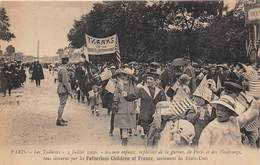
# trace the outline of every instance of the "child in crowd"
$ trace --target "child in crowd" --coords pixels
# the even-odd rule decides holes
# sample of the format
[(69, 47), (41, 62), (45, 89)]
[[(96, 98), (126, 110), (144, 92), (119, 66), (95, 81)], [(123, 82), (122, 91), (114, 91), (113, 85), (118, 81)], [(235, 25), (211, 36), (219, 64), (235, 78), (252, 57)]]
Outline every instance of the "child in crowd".
[(217, 147), (226, 146), (224, 147), (238, 146), (238, 147), (242, 145), (242, 142), (240, 129), (259, 115), (259, 104), (260, 103), (255, 100), (251, 103), (251, 105), (248, 110), (240, 114), (236, 111), (235, 106), (235, 100), (231, 97), (227, 95), (222, 95), (219, 100), (211, 102), (211, 103), (216, 109), (216, 114), (217, 118), (210, 122), (203, 131), (200, 138), (199, 143), (199, 147), (213, 147), (213, 146)]
[(180, 146), (188, 146), (192, 144), (192, 141), (195, 135), (195, 133), (194, 126), (189, 121), (181, 119), (177, 116), (173, 106), (170, 102), (166, 101), (162, 101), (156, 104), (156, 110), (154, 114), (154, 119), (152, 123), (148, 134), (147, 139), (146, 145), (149, 146), (156, 146), (165, 148), (170, 148)]
[(172, 109), (173, 109), (171, 103), (167, 101), (161, 101), (156, 104), (156, 108), (155, 112), (153, 116), (153, 121), (150, 125), (150, 128), (148, 134), (147, 132), (146, 146), (157, 146), (160, 140), (160, 135), (162, 131), (165, 127), (168, 122), (172, 120), (176, 120), (177, 119)]
[(191, 146), (192, 142), (193, 144), (193, 139), (195, 135), (195, 130), (193, 124), (186, 120), (180, 119), (176, 121), (175, 122), (171, 121), (167, 123), (164, 129), (161, 133), (161, 138), (159, 143), (159, 147), (167, 148), (184, 147)]
[(115, 89), (112, 108), (116, 113), (115, 114), (115, 127), (120, 129), (120, 134), (122, 141), (122, 145), (125, 146), (127, 145), (128, 141), (129, 130), (131, 130), (136, 127), (136, 119), (135, 106), (135, 102), (133, 101), (128, 101), (127, 96), (132, 94), (135, 93), (135, 86), (132, 78), (133, 76), (133, 72), (132, 70), (128, 68), (124, 68), (119, 72), (118, 79)]
[(193, 140), (193, 145), (198, 145), (198, 142), (202, 131), (208, 124), (210, 122), (215, 118), (215, 113), (210, 104), (209, 103), (213, 100), (215, 95), (214, 94), (212, 90), (212, 86), (214, 89), (215, 87), (216, 86), (211, 84), (209, 87), (209, 82), (210, 80), (214, 81), (212, 79), (206, 80), (205, 76), (204, 78), (193, 94), (193, 104), (194, 104), (186, 113), (185, 118), (189, 121), (194, 124), (196, 134)]
[(194, 125), (196, 134), (193, 140), (193, 145), (197, 145), (199, 140), (200, 135), (202, 131), (208, 124), (210, 122), (214, 119), (215, 115), (214, 111), (212, 111), (212, 108), (210, 104), (209, 103), (211, 100), (211, 91), (208, 89), (202, 93), (194, 92), (193, 99), (194, 107), (190, 109), (186, 112), (185, 119), (186, 119), (192, 123)]
[(186, 94), (190, 96), (191, 95), (191, 91), (189, 87), (190, 81), (191, 81), (191, 77), (190, 77), (186, 74), (182, 74), (179, 79), (179, 85), (182, 87)]
[(93, 85), (92, 89), (89, 93), (90, 104), (91, 108), (92, 114), (96, 113), (96, 116), (99, 116), (99, 110), (101, 106), (102, 102), (101, 100), (100, 93), (98, 85), (94, 84), (96, 85)]

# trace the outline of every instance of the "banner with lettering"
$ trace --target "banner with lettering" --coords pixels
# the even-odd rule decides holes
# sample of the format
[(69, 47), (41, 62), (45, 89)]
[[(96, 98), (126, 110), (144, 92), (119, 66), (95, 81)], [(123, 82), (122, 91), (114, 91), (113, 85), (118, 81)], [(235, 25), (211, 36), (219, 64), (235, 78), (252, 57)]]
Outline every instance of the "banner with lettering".
[(117, 36), (116, 34), (109, 37), (103, 38), (96, 38), (86, 34), (86, 41), (87, 51), (89, 55), (96, 55), (109, 54), (116, 53), (117, 49), (117, 45), (118, 39), (117, 41)]

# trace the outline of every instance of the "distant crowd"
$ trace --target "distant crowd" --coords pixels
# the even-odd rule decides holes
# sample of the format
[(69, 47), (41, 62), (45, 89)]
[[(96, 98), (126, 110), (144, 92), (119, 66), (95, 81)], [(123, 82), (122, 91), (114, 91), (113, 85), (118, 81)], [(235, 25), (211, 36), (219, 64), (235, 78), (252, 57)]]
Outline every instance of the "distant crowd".
[[(11, 96), (12, 90), (18, 88), (23, 87), (26, 80), (28, 77), (31, 81), (35, 80), (36, 84), (36, 86), (40, 86), (40, 80), (44, 79), (44, 75), (42, 65), (38, 62), (40, 61), (36, 61), (32, 63), (24, 63), (21, 61), (12, 60), (8, 59), (0, 59), (0, 92), (3, 93), (3, 97), (10, 96)], [(29, 74), (25, 74), (28, 69)], [(29, 75), (29, 77), (26, 76)]]
[(12, 89), (21, 88), (26, 80), (26, 72), (25, 70), (26, 66), (20, 61), (2, 60), (0, 58), (0, 92), (4, 93), (3, 94), (2, 96), (5, 97), (7, 94), (7, 92), (10, 97), (11, 95), (11, 93)]

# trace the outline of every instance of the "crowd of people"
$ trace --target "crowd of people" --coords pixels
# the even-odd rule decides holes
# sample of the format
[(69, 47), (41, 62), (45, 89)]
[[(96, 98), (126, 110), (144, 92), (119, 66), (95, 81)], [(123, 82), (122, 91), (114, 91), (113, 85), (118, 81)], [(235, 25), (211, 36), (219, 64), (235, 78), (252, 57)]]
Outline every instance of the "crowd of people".
[(240, 63), (224, 64), (215, 64), (199, 65), (184, 58), (174, 60), (166, 65), (155, 62), (148, 64), (133, 62), (119, 65), (107, 64), (98, 66), (90, 63), (83, 59), (79, 63), (73, 64), (69, 64), (69, 57), (62, 58), (62, 65), (57, 68), (51, 67), (56, 73), (55, 80), (59, 82), (57, 91), (60, 99), (60, 104), (58, 112), (57, 126), (67, 126), (68, 122), (62, 118), (63, 112), (68, 96), (74, 97), (79, 102), (87, 104), (90, 108), (93, 115), (99, 116), (102, 107), (107, 109), (107, 114), (111, 115), (109, 136), (114, 136), (114, 128), (120, 129), (120, 137), (122, 141), (122, 145), (127, 145), (130, 136), (137, 135), (144, 139), (145, 145), (154, 147), (199, 146), (207, 147), (220, 146), (242, 146), (259, 147), (259, 95), (259, 75), (255, 66)]
[(7, 94), (8, 91), (8, 95), (11, 96), (11, 92), (13, 88), (14, 89), (24, 86), (23, 85), (26, 80), (26, 76), (25, 67), (26, 67), (21, 61), (9, 60), (0, 59), (0, 92), (2, 92), (4, 98)]
[(26, 81), (27, 77), (27, 76), (26, 72), (28, 68), (29, 74), (29, 79), (36, 82), (36, 86), (40, 86), (40, 82), (43, 78), (44, 80), (44, 75), (42, 66), (39, 62), (38, 60), (32, 63), (25, 63), (21, 61), (14, 60), (8, 59), (0, 59), (0, 92), (4, 93), (3, 94), (3, 97), (6, 97), (7, 91), (9, 96), (11, 96), (12, 90), (12, 89), (16, 89), (22, 87)]
[[(183, 146), (201, 146), (205, 147), (220, 146), (239, 146), (243, 145), (252, 147), (259, 148), (260, 126), (259, 108), (260, 84), (260, 75), (256, 66), (239, 63), (225, 64), (209, 64), (205, 65), (193, 63), (184, 58), (174, 60), (166, 65), (154, 62), (148, 64), (133, 62), (127, 64), (115, 65), (106, 63), (97, 65), (90, 63), (83, 58), (78, 63), (70, 64), (68, 58), (62, 58), (62, 65), (49, 65), (49, 72), (54, 75), (55, 83), (59, 83), (57, 91), (60, 101), (56, 126), (67, 126), (68, 122), (62, 118), (66, 102), (69, 96), (75, 99), (80, 103), (86, 104), (94, 115), (99, 116), (101, 110), (107, 109), (107, 114), (111, 116), (110, 123), (109, 136), (114, 136), (114, 128), (120, 129), (120, 137), (122, 140), (122, 145), (127, 145), (130, 136), (139, 136), (144, 139), (145, 145), (150, 146), (164, 147)], [(26, 64), (19, 61), (1, 60), (0, 67), (0, 82), (1, 86), (0, 90), (4, 97), (11, 94), (12, 89), (21, 88), (26, 80), (26, 68), (28, 68), (30, 79), (35, 81), (37, 87), (40, 87), (40, 82), (44, 77), (42, 65), (37, 61), (31, 64)]]

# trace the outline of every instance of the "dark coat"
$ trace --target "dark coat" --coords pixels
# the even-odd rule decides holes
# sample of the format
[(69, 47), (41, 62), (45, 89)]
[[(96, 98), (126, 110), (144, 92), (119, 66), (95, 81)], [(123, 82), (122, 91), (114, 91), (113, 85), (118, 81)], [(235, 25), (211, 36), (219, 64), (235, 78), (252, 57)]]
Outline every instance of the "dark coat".
[(32, 75), (32, 79), (36, 80), (40, 80), (44, 79), (44, 75), (42, 66), (40, 64), (36, 64), (35, 66), (34, 64)]
[(78, 82), (79, 87), (80, 89), (85, 91), (86, 89), (86, 82), (87, 78), (86, 80), (87, 77), (85, 75), (85, 71), (81, 68), (83, 67), (77, 67), (75, 73), (75, 78)]
[(145, 87), (139, 89), (138, 93), (138, 97), (141, 99), (140, 110), (140, 114), (139, 119), (140, 117), (140, 122), (141, 126), (148, 126), (146, 125), (152, 123), (153, 119), (153, 115), (155, 111), (156, 107), (156, 104), (161, 101), (166, 101), (166, 97), (164, 92), (163, 90), (156, 87), (154, 96), (152, 99), (152, 97), (147, 86), (143, 86)]
[(164, 73), (162, 73), (160, 78), (161, 80), (161, 85), (164, 90), (165, 88), (165, 87), (170, 85), (170, 79), (168, 70), (166, 69), (166, 70), (162, 72)]
[(6, 66), (2, 69), (1, 76), (1, 82), (3, 86), (13, 86), (14, 78), (14, 68)]

